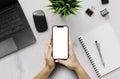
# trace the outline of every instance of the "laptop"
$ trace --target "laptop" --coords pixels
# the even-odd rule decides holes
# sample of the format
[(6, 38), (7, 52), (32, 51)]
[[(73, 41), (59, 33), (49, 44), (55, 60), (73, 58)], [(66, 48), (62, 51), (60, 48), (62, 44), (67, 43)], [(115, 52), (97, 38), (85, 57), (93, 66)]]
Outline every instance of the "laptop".
[(17, 51), (30, 45), (34, 44), (36, 40), (30, 27), (27, 20), (19, 3), (18, 0), (0, 0), (0, 58), (4, 57)]

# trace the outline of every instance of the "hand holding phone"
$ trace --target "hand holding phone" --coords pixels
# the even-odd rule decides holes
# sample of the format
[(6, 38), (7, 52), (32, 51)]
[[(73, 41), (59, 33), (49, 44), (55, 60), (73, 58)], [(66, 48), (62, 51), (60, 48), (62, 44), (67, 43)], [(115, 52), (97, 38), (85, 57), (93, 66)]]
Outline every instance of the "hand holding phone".
[(68, 48), (69, 42), (68, 44), (69, 40), (69, 31), (68, 26), (53, 26), (53, 30), (52, 28), (53, 32), (53, 58), (56, 59), (67, 59), (68, 57)]

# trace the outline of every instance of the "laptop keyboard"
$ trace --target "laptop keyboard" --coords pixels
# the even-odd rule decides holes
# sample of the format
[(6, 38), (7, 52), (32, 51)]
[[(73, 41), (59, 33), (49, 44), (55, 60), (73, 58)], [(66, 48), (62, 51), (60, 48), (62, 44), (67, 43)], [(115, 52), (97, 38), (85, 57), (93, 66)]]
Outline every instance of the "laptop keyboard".
[(14, 6), (10, 7), (9, 8), (4, 10), (0, 12), (0, 39), (4, 39), (3, 38), (8, 36), (14, 33), (24, 29), (24, 26), (21, 24), (23, 24), (21, 19), (16, 11), (13, 7)]

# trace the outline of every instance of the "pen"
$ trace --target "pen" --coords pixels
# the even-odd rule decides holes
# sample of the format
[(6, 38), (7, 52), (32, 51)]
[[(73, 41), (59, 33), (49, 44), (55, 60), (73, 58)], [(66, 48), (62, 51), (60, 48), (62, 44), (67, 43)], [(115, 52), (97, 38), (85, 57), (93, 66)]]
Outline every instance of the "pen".
[(99, 41), (95, 41), (96, 46), (100, 57), (102, 63), (105, 68), (105, 64), (103, 60), (103, 59), (100, 48), (100, 43), (97, 42)]

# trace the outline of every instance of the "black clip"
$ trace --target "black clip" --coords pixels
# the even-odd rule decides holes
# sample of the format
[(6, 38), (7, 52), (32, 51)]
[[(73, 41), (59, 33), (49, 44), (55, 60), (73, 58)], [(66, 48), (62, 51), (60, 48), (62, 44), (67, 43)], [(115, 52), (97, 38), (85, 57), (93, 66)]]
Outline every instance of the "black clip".
[(90, 16), (92, 16), (92, 15), (94, 12), (90, 9), (89, 8), (86, 10), (86, 14)]

